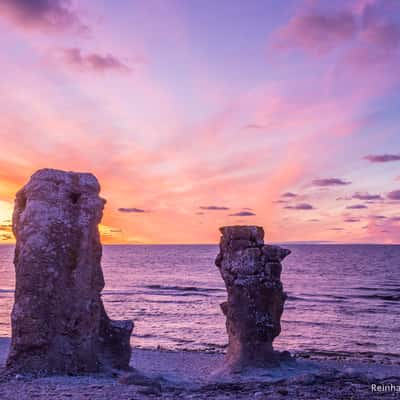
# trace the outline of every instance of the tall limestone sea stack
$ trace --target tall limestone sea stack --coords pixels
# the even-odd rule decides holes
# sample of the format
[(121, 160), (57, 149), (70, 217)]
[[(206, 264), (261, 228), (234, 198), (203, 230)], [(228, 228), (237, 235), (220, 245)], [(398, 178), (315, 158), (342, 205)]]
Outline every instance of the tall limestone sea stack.
[(15, 260), (16, 282), (15, 301), (12, 313), (12, 343), (6, 366), (13, 371), (40, 373), (67, 373), (94, 372), (115, 368), (127, 370), (131, 354), (130, 339), (133, 326), (132, 321), (112, 321), (107, 316), (101, 298), (104, 281), (101, 265), (102, 247), (100, 241), (98, 227), (102, 217), (105, 200), (99, 197), (100, 185), (93, 174), (68, 172), (45, 169), (36, 172), (16, 196), (13, 218), (13, 231), (16, 238)]
[(280, 279), (282, 268), (281, 262), (291, 251), (278, 246), (264, 245), (264, 231), (262, 227), (254, 226), (229, 226), (220, 228), (222, 235), (220, 242), (220, 251), (215, 262), (226, 285), (228, 297), (226, 302), (221, 304), (222, 310), (226, 317), (226, 326), (229, 338), (229, 343), (224, 367), (230, 370), (239, 370), (246, 367), (261, 367), (275, 364), (284, 358), (289, 356), (287, 352), (279, 353), (273, 350), (273, 341), (281, 332), (280, 321), (286, 297)]

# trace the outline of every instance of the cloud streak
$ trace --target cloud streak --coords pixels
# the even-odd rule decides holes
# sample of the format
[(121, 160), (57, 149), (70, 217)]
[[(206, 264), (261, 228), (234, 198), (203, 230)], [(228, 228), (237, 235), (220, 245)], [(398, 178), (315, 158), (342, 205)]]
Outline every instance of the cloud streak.
[(285, 49), (298, 48), (314, 54), (323, 54), (354, 37), (356, 30), (356, 22), (353, 14), (344, 11), (336, 14), (327, 15), (315, 13), (311, 13), (307, 15), (299, 15), (292, 18), (288, 24), (278, 32), (275, 42), (275, 47), (279, 49)]
[(395, 190), (393, 191), (392, 191), (387, 194), (387, 198), (390, 200), (396, 200), (394, 201), (400, 200), (400, 190)]
[(219, 211), (228, 210), (231, 208), (223, 206), (218, 206), (212, 205), (210, 206), (200, 206), (199, 208), (202, 210)]
[(284, 209), (297, 210), (313, 210), (315, 209), (312, 204), (306, 203), (301, 203), (291, 206), (285, 206)]
[(229, 216), (233, 216), (244, 217), (255, 216), (256, 214), (252, 212), (248, 211), (239, 211), (241, 212), (237, 212), (235, 213), (229, 214)]
[(120, 207), (122, 208), (118, 208), (118, 211), (122, 213), (144, 213), (147, 212), (143, 209), (137, 208), (131, 207), (133, 208), (128, 208)]
[(83, 23), (77, 13), (73, 8), (70, 0), (2, 0), (0, 3), (0, 16), (7, 19), (21, 30), (34, 30), (46, 33), (58, 33), (71, 30), (84, 34), (88, 33), (89, 29), (87, 25)]
[(369, 161), (372, 163), (383, 163), (396, 161), (400, 161), (400, 154), (384, 154), (380, 155), (368, 155), (362, 158)]
[(357, 204), (353, 205), (350, 205), (345, 208), (347, 209), (365, 209), (369, 208), (365, 205), (361, 204)]
[(323, 179), (316, 179), (312, 181), (312, 185), (315, 186), (323, 187), (334, 186), (339, 186), (350, 185), (351, 183), (350, 181), (346, 181), (342, 179), (336, 178), (327, 178)]
[(131, 68), (129, 67), (114, 55), (108, 54), (103, 55), (98, 53), (92, 53), (84, 54), (80, 48), (69, 48), (67, 49), (63, 49), (57, 52), (61, 59), (66, 65), (84, 72), (104, 72), (113, 71), (123, 73), (127, 73), (131, 72)]
[(367, 192), (355, 192), (352, 197), (353, 199), (364, 200), (370, 200), (368, 201), (375, 200), (382, 200), (383, 198), (381, 195), (377, 194), (371, 194)]
[(297, 197), (297, 194), (290, 192), (287, 192), (283, 193), (281, 197), (286, 198), (293, 198)]
[(356, 218), (348, 218), (344, 219), (344, 222), (347, 223), (353, 223), (360, 222), (360, 219)]

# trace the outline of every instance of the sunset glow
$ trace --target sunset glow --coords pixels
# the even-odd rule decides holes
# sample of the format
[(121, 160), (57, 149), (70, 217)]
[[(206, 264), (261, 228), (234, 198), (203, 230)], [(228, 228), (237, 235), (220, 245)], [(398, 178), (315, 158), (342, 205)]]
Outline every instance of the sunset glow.
[(12, 243), (11, 220), (15, 194), (38, 168), (53, 168), (94, 173), (102, 184), (101, 194), (107, 201), (100, 230), (104, 243), (218, 243), (218, 226), (237, 224), (263, 225), (266, 231), (266, 241), (319, 241), (377, 243), (400, 243), (400, 90), (400, 2), (395, 0), (315, 1), (214, 1), (154, 0), (121, 2), (103, 1), (66, 1), (38, 2), (5, 0), (0, 3), (0, 29), (2, 78), (0, 84), (0, 243)]

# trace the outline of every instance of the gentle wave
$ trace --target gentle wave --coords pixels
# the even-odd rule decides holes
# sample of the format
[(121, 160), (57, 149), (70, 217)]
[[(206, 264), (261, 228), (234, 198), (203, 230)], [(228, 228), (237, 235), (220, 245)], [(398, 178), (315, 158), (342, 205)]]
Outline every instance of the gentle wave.
[(206, 288), (191, 286), (178, 286), (158, 285), (146, 285), (141, 287), (154, 290), (170, 291), (199, 292), (205, 292), (209, 293), (218, 292), (224, 291), (224, 289), (216, 288)]
[(388, 301), (400, 301), (400, 295), (394, 295), (376, 294), (370, 294), (372, 295), (368, 295), (354, 296), (356, 297), (365, 299), (376, 300), (376, 299)]

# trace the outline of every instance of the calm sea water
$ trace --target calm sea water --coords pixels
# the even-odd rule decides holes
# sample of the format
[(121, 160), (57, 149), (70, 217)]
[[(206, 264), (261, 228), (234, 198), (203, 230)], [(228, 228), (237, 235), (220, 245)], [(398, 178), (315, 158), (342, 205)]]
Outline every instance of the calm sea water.
[[(289, 295), (283, 316), (282, 333), (275, 343), (277, 348), (298, 352), (335, 351), (396, 355), (400, 354), (399, 334), (400, 330), (400, 246), (372, 245), (289, 245), (292, 253), (284, 262), (282, 279), (285, 290)], [(159, 346), (170, 349), (213, 350), (223, 349), (226, 344), (225, 322), (219, 307), (226, 295), (222, 280), (213, 262), (217, 253), (217, 246), (205, 245), (140, 245), (136, 246), (104, 246), (103, 265), (106, 285), (103, 295), (106, 308), (111, 317), (134, 319), (135, 326), (132, 344), (139, 347), (152, 348)], [(10, 336), (10, 323), (9, 316), (13, 300), (14, 274), (12, 262), (13, 246), (0, 246), (0, 336)]]

